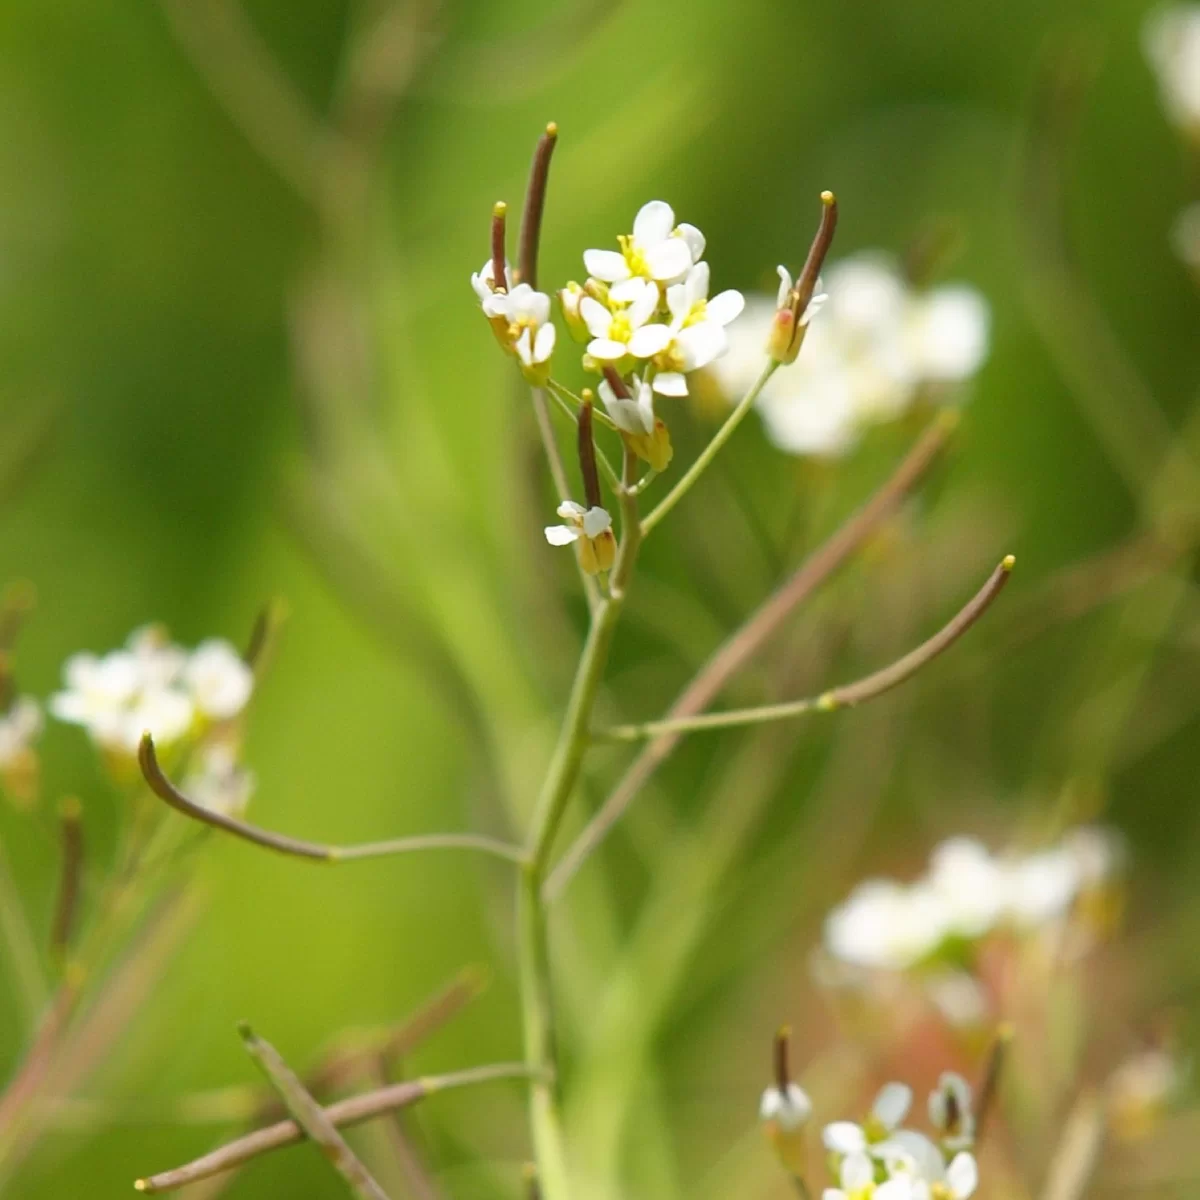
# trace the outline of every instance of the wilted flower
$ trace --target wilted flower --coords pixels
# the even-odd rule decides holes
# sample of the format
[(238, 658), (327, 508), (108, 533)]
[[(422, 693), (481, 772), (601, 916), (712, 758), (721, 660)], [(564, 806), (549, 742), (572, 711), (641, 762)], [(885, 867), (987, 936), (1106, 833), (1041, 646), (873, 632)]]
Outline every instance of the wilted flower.
[(1172, 122), (1200, 138), (1200, 5), (1188, 4), (1159, 9), (1147, 18), (1143, 27), (1143, 44), (1146, 56), (1157, 76), (1163, 104)]
[(558, 506), (557, 514), (564, 519), (565, 524), (546, 527), (544, 531), (548, 543), (557, 546), (575, 544), (581, 566), (586, 573), (593, 574), (610, 569), (615, 557), (615, 540), (611, 529), (612, 523), (610, 514), (602, 507), (594, 506), (588, 509), (568, 499)]
[(594, 249), (585, 251), (584, 260), (588, 272), (597, 279), (614, 285), (614, 300), (633, 299), (626, 292), (629, 279), (640, 278), (660, 283), (671, 283), (683, 277), (689, 269), (704, 254), (704, 236), (692, 225), (676, 225), (673, 209), (664, 201), (651, 201), (640, 209), (634, 221), (632, 234), (619, 237), (620, 252)]
[(608, 378), (600, 382), (598, 390), (606, 411), (632, 450), (656, 471), (665, 470), (673, 455), (668, 431), (664, 422), (655, 416), (653, 404), (653, 390), (650, 384), (644, 378), (633, 380), (629, 386), (633, 388), (632, 395), (618, 395)]

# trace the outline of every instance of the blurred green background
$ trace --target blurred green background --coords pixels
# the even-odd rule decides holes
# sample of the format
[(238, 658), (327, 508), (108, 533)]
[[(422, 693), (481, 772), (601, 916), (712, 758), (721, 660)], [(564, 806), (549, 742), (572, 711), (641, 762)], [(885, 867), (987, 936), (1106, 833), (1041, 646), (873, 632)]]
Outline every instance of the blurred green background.
[[(1199, 297), (1166, 237), (1195, 182), (1138, 46), (1145, 6), (1125, 0), (817, 4), (714, 0), (552, 3), (145, 0), (123, 4), (7, 0), (0, 31), (0, 574), (34, 581), (40, 598), (15, 659), (23, 689), (46, 696), (70, 652), (115, 647), (135, 625), (160, 619), (187, 645), (214, 634), (242, 641), (264, 599), (285, 597), (291, 617), (251, 718), (247, 757), (260, 778), (253, 819), (298, 835), (343, 842), (445, 828), (506, 831), (529, 806), (569, 680), (584, 615), (569, 560), (541, 541), (552, 506), (525, 397), (480, 319), (466, 277), (484, 260), (491, 202), (519, 202), (532, 146), (547, 119), (560, 123), (542, 254), (543, 284), (580, 276), (583, 248), (608, 245), (646, 199), (661, 196), (706, 233), (717, 287), (770, 288), (775, 262), (800, 263), (826, 186), (842, 204), (836, 254), (873, 246), (900, 253), (935, 220), (954, 223), (962, 246), (948, 273), (979, 286), (994, 308), (994, 343), (952, 452), (927, 488), (726, 699), (801, 694), (883, 663), (937, 627), (1009, 550), (1019, 571), (993, 618), (913, 684), (869, 708), (768, 733), (698, 737), (678, 754), (571, 892), (555, 931), (571, 1057), (634, 1073), (622, 1137), (595, 1145), (624, 1157), (631, 1196), (695, 1195), (723, 1152), (751, 1132), (772, 1029), (791, 1018), (804, 1057), (816, 1052), (825, 1029), (807, 967), (823, 912), (869, 871), (914, 872), (939, 836), (967, 829), (1003, 843), (1069, 804), (1112, 820), (1131, 838), (1139, 976), (1153, 1000), (1198, 1016), (1195, 963), (1200, 615), (1188, 551), (1102, 595), (1053, 592), (1060, 569), (1136, 536), (1166, 512), (1170, 532), (1189, 531), (1200, 497), (1184, 470), (1163, 491), (1118, 461), (1146, 424), (1145, 404), (1088, 334), (1091, 305), (1105, 317), (1172, 431), (1186, 428), (1200, 378)], [(201, 856), (206, 907), (84, 1094), (105, 1097), (100, 1126), (63, 1122), (7, 1185), (12, 1197), (126, 1196), (133, 1178), (206, 1150), (220, 1130), (147, 1119), (175, 1096), (252, 1077), (233, 1028), (244, 1017), (300, 1064), (340, 1029), (397, 1020), (466, 963), (487, 965), (492, 986), (413, 1060), (423, 1072), (520, 1056), (506, 871), (442, 856), (320, 870), (215, 838)], [(648, 547), (601, 706), (630, 720), (658, 715), (721, 637), (891, 469), (918, 426), (886, 427), (837, 468), (798, 463), (772, 449), (751, 419), (711, 474)], [(57, 870), (49, 813), (62, 793), (84, 798), (89, 854), (99, 870), (111, 854), (120, 807), (79, 730), (57, 725), (45, 735), (43, 813), (0, 810), (0, 836), (40, 931), (48, 926)], [(439, 1097), (413, 1120), (450, 1196), (514, 1195), (527, 1148), (517, 1088)], [(1023, 182), (1040, 74), (1066, 57), (1085, 65), (1078, 126), (1064, 155), (1063, 210), (1081, 293), (1064, 286), (1029, 230), (1039, 220)], [(338, 1197), (341, 1184), (300, 1148), (262, 1160), (231, 1184), (229, 1197)], [(25, 1037), (14, 989), (0, 985), (0, 1076), (14, 1068)], [(671, 421), (680, 464), (695, 454), (711, 422), (683, 408)], [(626, 758), (598, 753), (580, 804), (594, 807)], [(464, 713), (438, 647), (449, 648), (491, 731)], [(783, 1196), (764, 1151), (744, 1195)], [(343, 141), (310, 141), (307, 119), (343, 122)], [(626, 1086), (592, 1069), (588, 1104)]]

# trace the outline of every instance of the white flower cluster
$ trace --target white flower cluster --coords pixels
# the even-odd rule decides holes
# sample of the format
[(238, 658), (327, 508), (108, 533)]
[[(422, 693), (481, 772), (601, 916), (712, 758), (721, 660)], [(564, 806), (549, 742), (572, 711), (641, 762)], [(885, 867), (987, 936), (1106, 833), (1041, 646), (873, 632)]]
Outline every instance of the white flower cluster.
[(1054, 847), (1019, 856), (994, 857), (982, 844), (970, 838), (953, 838), (934, 849), (926, 875), (909, 885), (885, 879), (865, 881), (825, 919), (825, 947), (835, 959), (859, 968), (904, 970), (932, 960), (946, 943), (976, 942), (1001, 926), (1028, 932), (1066, 919), (1080, 898), (1100, 889), (1117, 873), (1124, 848), (1113, 832), (1096, 827), (1080, 827)]
[[(769, 438), (780, 449), (795, 455), (839, 456), (851, 449), (865, 427), (901, 416), (922, 392), (938, 391), (938, 399), (969, 381), (983, 364), (989, 348), (990, 315), (987, 303), (974, 288), (957, 283), (922, 291), (912, 287), (887, 257), (864, 252), (827, 267), (820, 282), (825, 294), (820, 316), (807, 330), (803, 352), (792, 367), (775, 372), (756, 402)], [(733, 400), (745, 392), (762, 370), (764, 343), (779, 308), (785, 303), (788, 281), (781, 276), (780, 297), (752, 296), (747, 300), (747, 315), (732, 333), (730, 352), (713, 367), (723, 392)], [(809, 316), (822, 298), (814, 297)]]
[(937, 1141), (917, 1131), (900, 1128), (912, 1103), (912, 1089), (897, 1081), (883, 1086), (868, 1117), (861, 1125), (844, 1120), (825, 1126), (822, 1141), (831, 1156), (840, 1186), (824, 1189), (823, 1200), (968, 1200), (978, 1186), (978, 1167), (971, 1151), (974, 1123), (970, 1085), (959, 1075), (946, 1072), (929, 1099), (929, 1114), (938, 1134)]
[(161, 629), (152, 626), (135, 630), (122, 648), (100, 656), (84, 652), (71, 657), (64, 666), (65, 689), (50, 697), (48, 710), (60, 720), (82, 726), (101, 749), (124, 757), (136, 754), (142, 735), (148, 731), (162, 748), (211, 723), (230, 721), (244, 709), (253, 689), (253, 673), (231, 645), (219, 639), (207, 640), (190, 652), (170, 642)]
[(1200, 139), (1200, 5), (1190, 4), (1161, 8), (1150, 14), (1143, 25), (1143, 45), (1146, 56), (1157, 77), (1163, 105), (1174, 124)]
[(622, 376), (637, 370), (656, 393), (669, 396), (687, 395), (686, 374), (712, 363), (729, 349), (726, 328), (741, 313), (744, 301), (739, 291), (727, 290), (709, 300), (710, 268), (702, 259), (706, 243), (703, 233), (692, 224), (676, 224), (674, 210), (664, 201), (650, 201), (635, 216), (632, 233), (618, 238), (619, 251), (592, 249), (585, 252), (583, 261), (590, 276), (582, 286), (571, 282), (560, 294), (567, 321), (578, 338), (587, 338), (587, 366), (613, 365)]

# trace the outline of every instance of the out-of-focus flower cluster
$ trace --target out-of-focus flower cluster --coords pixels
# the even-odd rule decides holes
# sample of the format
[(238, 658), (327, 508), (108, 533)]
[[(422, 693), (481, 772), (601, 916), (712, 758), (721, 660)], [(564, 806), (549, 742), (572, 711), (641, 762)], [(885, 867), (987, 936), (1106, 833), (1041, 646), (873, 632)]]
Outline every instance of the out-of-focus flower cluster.
[[(803, 352), (792, 367), (774, 373), (756, 402), (768, 436), (778, 448), (796, 455), (839, 456), (850, 450), (866, 427), (901, 416), (923, 395), (938, 403), (957, 401), (988, 355), (990, 331), (989, 305), (973, 287), (954, 283), (927, 290), (914, 289), (890, 258), (865, 252), (834, 264), (823, 273), (824, 305), (805, 336)], [(718, 384), (726, 397), (736, 400), (761, 372), (763, 347), (786, 290), (777, 298), (754, 294), (746, 299), (746, 314), (731, 334), (730, 352), (713, 365)]]
[(34, 745), (43, 730), (44, 718), (40, 705), (32, 697), (21, 695), (13, 698), (4, 712), (0, 714), (0, 774), (5, 790), (18, 804), (25, 806), (32, 803), (36, 797), (39, 773), (39, 765)]
[(191, 651), (172, 642), (160, 626), (147, 626), (134, 631), (123, 647), (101, 655), (86, 652), (73, 655), (64, 666), (64, 689), (50, 697), (47, 708), (59, 720), (83, 727), (116, 774), (124, 776), (135, 758), (143, 734), (150, 733), (160, 751), (178, 750), (185, 755), (189, 773), (184, 784), (200, 804), (229, 812), (243, 809), (253, 785), (250, 775), (237, 765), (238, 721), (251, 696), (255, 680), (252, 670), (228, 642), (210, 638)]
[(900, 971), (945, 960), (958, 964), (972, 948), (999, 929), (1025, 933), (1060, 927), (1075, 915), (1102, 926), (1111, 911), (1111, 888), (1123, 861), (1123, 845), (1111, 831), (1098, 827), (1081, 827), (1070, 832), (1057, 846), (1025, 854), (995, 856), (977, 840), (958, 837), (943, 843), (933, 851), (927, 872), (912, 884), (880, 879), (863, 882), (825, 921), (825, 948), (834, 959), (857, 968)]

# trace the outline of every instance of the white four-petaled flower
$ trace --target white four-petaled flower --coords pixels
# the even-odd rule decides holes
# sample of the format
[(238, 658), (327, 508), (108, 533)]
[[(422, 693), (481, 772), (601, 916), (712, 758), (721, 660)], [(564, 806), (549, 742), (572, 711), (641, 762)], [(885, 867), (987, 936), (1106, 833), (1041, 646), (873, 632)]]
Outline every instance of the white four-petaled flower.
[(610, 362), (619, 360), (633, 353), (631, 342), (656, 312), (659, 300), (658, 287), (653, 283), (640, 277), (629, 280), (619, 301), (610, 291), (608, 304), (604, 304), (590, 295), (585, 295), (579, 302), (579, 312), (592, 338), (587, 347), (587, 353), (596, 360)]
[(635, 218), (632, 234), (619, 237), (620, 251), (592, 249), (584, 252), (585, 267), (593, 277), (613, 286), (613, 300), (620, 302), (631, 298), (629, 281), (636, 278), (667, 284), (682, 278), (702, 256), (705, 244), (703, 236), (694, 226), (683, 224), (676, 226), (673, 208), (663, 201), (651, 201), (642, 207)]
[(848, 1121), (833, 1122), (823, 1129), (823, 1143), (830, 1152), (843, 1155), (882, 1154), (882, 1150), (907, 1114), (912, 1102), (912, 1089), (903, 1083), (891, 1082), (884, 1085), (877, 1095), (867, 1120), (861, 1125)]

